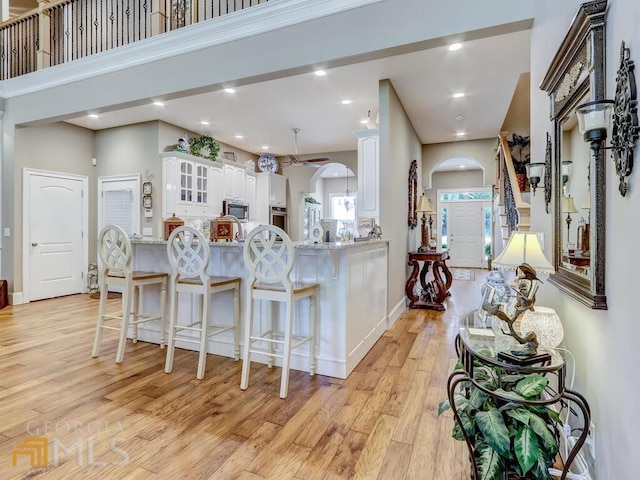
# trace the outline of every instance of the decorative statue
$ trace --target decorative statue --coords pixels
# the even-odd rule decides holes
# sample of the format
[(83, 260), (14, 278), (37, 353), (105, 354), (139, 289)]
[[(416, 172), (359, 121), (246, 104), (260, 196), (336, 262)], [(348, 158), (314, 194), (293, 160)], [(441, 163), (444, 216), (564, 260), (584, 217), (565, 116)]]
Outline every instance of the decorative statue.
[(493, 315), (503, 321), (507, 324), (508, 331), (502, 330), (505, 335), (513, 336), (524, 347), (518, 350), (512, 350), (512, 354), (524, 357), (535, 355), (539, 344), (536, 334), (533, 332), (526, 333), (524, 337), (517, 332), (514, 327), (515, 322), (521, 314), (527, 310), (532, 310), (535, 303), (535, 294), (539, 280), (534, 269), (528, 263), (523, 263), (517, 269), (522, 273), (517, 277), (516, 288), (511, 288), (515, 293), (516, 299), (515, 308), (504, 310), (501, 304), (492, 305), (491, 303), (484, 303), (481, 308), (489, 315)]
[(178, 143), (176, 149), (176, 151), (184, 153), (190, 153), (190, 146), (189, 137), (185, 134), (183, 137), (179, 138)]

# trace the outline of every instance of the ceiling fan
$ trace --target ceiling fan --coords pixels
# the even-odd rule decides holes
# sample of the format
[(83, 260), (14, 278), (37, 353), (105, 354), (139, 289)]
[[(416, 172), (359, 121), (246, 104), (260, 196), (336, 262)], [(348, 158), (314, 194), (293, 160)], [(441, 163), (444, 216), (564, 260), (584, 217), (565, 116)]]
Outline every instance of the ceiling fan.
[(330, 161), (330, 159), (326, 157), (313, 158), (309, 159), (302, 159), (298, 158), (297, 138), (298, 132), (301, 130), (298, 128), (293, 128), (292, 130), (294, 133), (294, 154), (287, 154), (289, 161), (281, 166), (285, 167), (292, 165), (294, 166), (303, 165), (311, 166), (316, 168), (320, 166), (319, 163), (324, 162)]

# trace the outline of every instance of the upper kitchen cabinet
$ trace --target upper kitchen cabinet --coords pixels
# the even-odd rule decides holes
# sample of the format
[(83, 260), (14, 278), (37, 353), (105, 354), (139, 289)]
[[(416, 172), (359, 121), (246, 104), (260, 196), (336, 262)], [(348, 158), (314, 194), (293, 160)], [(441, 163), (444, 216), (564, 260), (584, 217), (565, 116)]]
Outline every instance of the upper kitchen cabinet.
[(358, 197), (357, 201), (359, 217), (368, 217), (379, 218), (379, 133), (378, 129), (355, 130), (354, 133), (358, 138), (358, 170), (357, 174), (358, 182)]
[(269, 206), (279, 206), (286, 207), (286, 177), (277, 174), (266, 172), (256, 174), (258, 178), (257, 193), (258, 201), (261, 203), (265, 203)]
[(220, 206), (216, 209), (214, 203), (214, 187), (211, 176), (212, 163), (204, 159), (177, 152), (161, 153), (163, 161), (163, 207), (162, 212), (163, 218), (169, 217), (174, 214), (180, 217), (208, 217), (220, 212)]
[(245, 185), (246, 171), (244, 166), (235, 165), (233, 162), (229, 163), (224, 162), (224, 198), (240, 200), (245, 200)]
[(247, 171), (245, 174), (245, 200), (249, 205), (249, 220), (256, 220), (257, 218), (256, 206), (257, 196), (257, 182), (256, 173)]

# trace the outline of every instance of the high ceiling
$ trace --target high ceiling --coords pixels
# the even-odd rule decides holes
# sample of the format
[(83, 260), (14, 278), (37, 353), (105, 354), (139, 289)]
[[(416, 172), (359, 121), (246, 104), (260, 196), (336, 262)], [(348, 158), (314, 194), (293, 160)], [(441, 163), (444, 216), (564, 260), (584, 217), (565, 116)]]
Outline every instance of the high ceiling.
[[(295, 153), (293, 127), (299, 128), (297, 153), (307, 155), (356, 149), (357, 143), (352, 131), (366, 127), (361, 122), (371, 110), (374, 121), (378, 110), (378, 82), (382, 79), (390, 79), (422, 143), (426, 144), (496, 137), (501, 129), (520, 76), (529, 71), (529, 54), (530, 32), (526, 30), (465, 42), (460, 50), (450, 51), (446, 46), (330, 69), (322, 77), (316, 76), (310, 67), (309, 73), (241, 86), (225, 85), (236, 88), (234, 94), (219, 90), (196, 95), (170, 99), (153, 99), (164, 102), (164, 106), (148, 105), (98, 113), (98, 118), (83, 116), (66, 120), (71, 123), (95, 130), (159, 119), (192, 131), (209, 134), (219, 141), (259, 155), (265, 151), (277, 155)], [(462, 98), (453, 98), (454, 93), (465, 93)], [(351, 104), (343, 105), (342, 100), (351, 100)]]

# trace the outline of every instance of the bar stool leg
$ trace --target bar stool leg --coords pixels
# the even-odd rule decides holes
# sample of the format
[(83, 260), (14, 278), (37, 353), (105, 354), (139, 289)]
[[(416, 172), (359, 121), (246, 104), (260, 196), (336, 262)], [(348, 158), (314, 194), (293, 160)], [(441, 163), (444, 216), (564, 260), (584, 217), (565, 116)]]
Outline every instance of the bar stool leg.
[(177, 314), (178, 294), (173, 285), (170, 289), (170, 312), (169, 335), (165, 365), (165, 373), (171, 373), (173, 364), (175, 345), (175, 329)]
[(125, 288), (124, 303), (122, 311), (122, 316), (119, 342), (116, 357), (116, 363), (122, 363), (126, 344), (129, 322), (129, 316), (131, 315), (132, 299), (134, 295), (134, 288), (130, 286)]
[(244, 326), (245, 330), (244, 335), (244, 347), (243, 360), (240, 389), (247, 390), (249, 378), (249, 373), (251, 358), (250, 359), (251, 338), (253, 327), (253, 310), (255, 301), (251, 298), (249, 290), (246, 298), (248, 298), (247, 307), (245, 313), (245, 319)]
[(270, 338), (272, 341), (268, 342), (268, 353), (267, 364), (268, 368), (273, 368), (274, 352), (274, 345), (275, 333), (277, 330), (276, 316), (273, 310), (279, 307), (279, 303), (273, 301), (269, 301), (269, 305), (268, 310), (269, 312)]
[(161, 349), (165, 348), (166, 324), (166, 308), (167, 286), (167, 281), (166, 276), (161, 285), (160, 313), (160, 343)]
[(293, 307), (292, 302), (287, 302), (286, 306), (285, 327), (284, 335), (283, 354), (282, 372), (280, 394), (280, 398), (286, 398), (288, 390), (290, 363), (291, 342), (293, 317)]
[(238, 283), (233, 291), (233, 316), (234, 328), (233, 332), (234, 338), (234, 357), (237, 362), (240, 357), (240, 348), (239, 344), (240, 328), (240, 288)]
[(139, 308), (140, 286), (134, 286), (133, 291), (133, 307), (132, 312), (133, 322), (133, 344), (137, 343), (138, 337), (138, 330)]
[(106, 276), (103, 276), (101, 283), (99, 305), (98, 318), (96, 327), (96, 331), (92, 353), (92, 357), (98, 357), (99, 351), (103, 329), (104, 317), (106, 310), (107, 299), (108, 293), (108, 286), (106, 280)]
[(310, 343), (309, 347), (310, 365), (310, 375), (313, 376), (316, 370), (316, 346), (317, 324), (317, 301), (316, 294), (309, 297), (310, 305), (310, 310), (309, 314), (310, 322)]
[(197, 374), (196, 378), (199, 380), (204, 377), (207, 355), (208, 333), (209, 320), (208, 315), (208, 308), (210, 297), (204, 295), (200, 295), (200, 302), (201, 328), (200, 349)]

